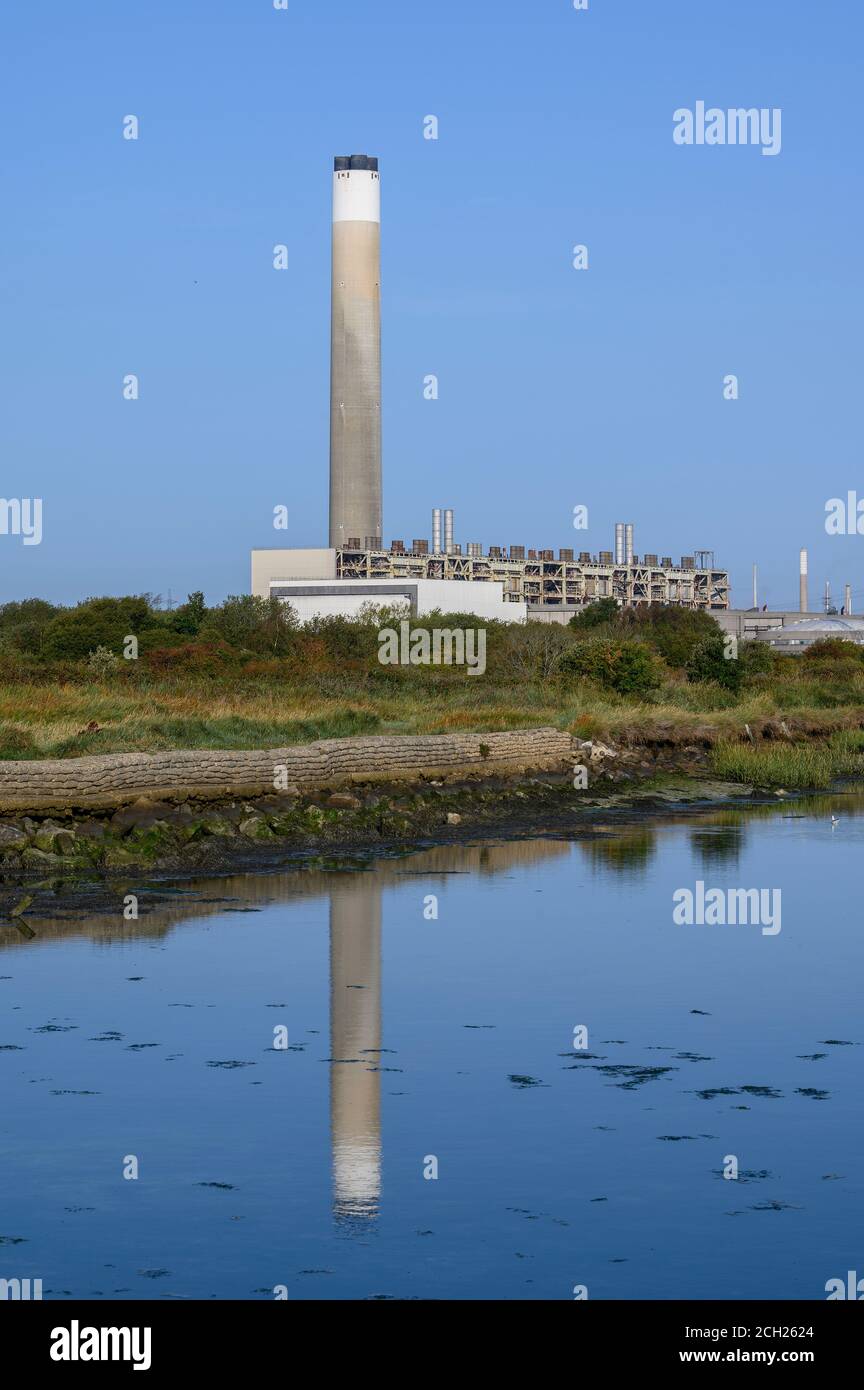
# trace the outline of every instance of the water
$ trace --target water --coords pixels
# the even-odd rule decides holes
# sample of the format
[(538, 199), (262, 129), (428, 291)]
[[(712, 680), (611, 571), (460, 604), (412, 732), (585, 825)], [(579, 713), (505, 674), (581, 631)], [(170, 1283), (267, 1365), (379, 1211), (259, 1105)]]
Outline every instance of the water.
[[(544, 839), (437, 849), (363, 869), (248, 876), (189, 884), (177, 896), (142, 896), (138, 923), (115, 917), (28, 918), (37, 936), (29, 942), (10, 924), (0, 931), (0, 1277), (42, 1278), (45, 1298), (272, 1298), (280, 1285), (290, 1298), (570, 1299), (579, 1284), (594, 1298), (825, 1299), (825, 1281), (864, 1268), (862, 1243), (861, 988), (863, 943), (858, 890), (864, 797), (847, 797), (629, 826), (609, 820), (591, 840)], [(711, 886), (781, 888), (783, 930), (771, 937), (756, 926), (675, 926), (671, 894), (700, 880)], [(576, 1026), (588, 1027), (588, 1056), (572, 1047)], [(721, 1176), (730, 1155), (739, 1163), (738, 1181)], [(282, 1027), (289, 1047), (273, 1048)]]

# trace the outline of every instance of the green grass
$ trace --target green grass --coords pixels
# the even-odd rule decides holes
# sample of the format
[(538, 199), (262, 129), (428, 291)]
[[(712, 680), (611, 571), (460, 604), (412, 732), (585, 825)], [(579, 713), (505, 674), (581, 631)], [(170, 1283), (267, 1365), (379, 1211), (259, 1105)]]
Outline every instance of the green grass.
[(269, 720), (231, 716), (211, 718), (171, 718), (159, 722), (131, 720), (108, 727), (37, 745), (30, 736), (15, 728), (0, 728), (0, 759), (32, 760), (42, 758), (67, 758), (133, 751), (151, 752), (175, 749), (217, 748), (238, 750), (281, 747), (324, 739), (364, 735), (381, 732), (381, 718), (373, 713), (348, 709), (316, 720)]
[(828, 787), (840, 777), (860, 774), (864, 768), (864, 737), (858, 732), (844, 732), (831, 736), (830, 741), (811, 744), (790, 744), (770, 743), (760, 746), (722, 742), (712, 750), (711, 761), (714, 772), (724, 780), (766, 787), (796, 789)]
[[(692, 685), (674, 677), (646, 698), (624, 697), (578, 681), (509, 680), (491, 671), (483, 678), (412, 671), (400, 680), (377, 680), (375, 673), (293, 672), (289, 675), (198, 680), (182, 675), (152, 677), (141, 671), (132, 679), (67, 679), (54, 683), (0, 682), (0, 760), (60, 758), (130, 751), (159, 751), (176, 748), (242, 749), (276, 747), (322, 739), (374, 734), (484, 733), (547, 725), (603, 741), (649, 741), (654, 730), (671, 727), (685, 744), (706, 729), (728, 749), (716, 756), (738, 770), (726, 775), (762, 785), (821, 786), (846, 771), (841, 759), (836, 772), (819, 750), (835, 729), (858, 726), (864, 717), (864, 684), (857, 693), (837, 690), (832, 704), (803, 698), (815, 688), (805, 680), (745, 688), (737, 699), (717, 687)], [(748, 745), (739, 746), (746, 722), (757, 730), (766, 719), (798, 720), (798, 732), (815, 742), (790, 745), (767, 743), (757, 752), (763, 762), (757, 766)], [(855, 731), (831, 741), (832, 759), (864, 753), (864, 735)]]

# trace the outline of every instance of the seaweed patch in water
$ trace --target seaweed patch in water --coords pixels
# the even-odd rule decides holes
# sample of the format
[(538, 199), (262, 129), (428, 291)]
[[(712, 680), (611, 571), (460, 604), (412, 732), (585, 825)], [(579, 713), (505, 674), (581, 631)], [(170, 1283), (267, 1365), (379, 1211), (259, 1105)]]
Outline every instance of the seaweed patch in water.
[(604, 1066), (599, 1066), (595, 1069), (607, 1076), (616, 1077), (623, 1077), (624, 1080), (612, 1082), (620, 1088), (632, 1090), (678, 1069), (673, 1067), (646, 1066), (631, 1064), (612, 1064)]

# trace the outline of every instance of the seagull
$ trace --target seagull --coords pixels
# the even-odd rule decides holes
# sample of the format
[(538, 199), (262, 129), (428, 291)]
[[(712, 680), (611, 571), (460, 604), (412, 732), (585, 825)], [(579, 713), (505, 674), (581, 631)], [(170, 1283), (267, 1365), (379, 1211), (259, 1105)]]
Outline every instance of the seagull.
[(832, 814), (831, 819), (832, 830), (839, 824), (839, 820), (836, 816)]

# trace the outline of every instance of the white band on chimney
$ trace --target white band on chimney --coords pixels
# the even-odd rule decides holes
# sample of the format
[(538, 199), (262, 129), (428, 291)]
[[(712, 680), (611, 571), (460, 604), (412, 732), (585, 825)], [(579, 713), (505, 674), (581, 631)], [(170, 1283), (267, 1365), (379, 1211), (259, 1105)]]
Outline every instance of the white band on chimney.
[(378, 172), (366, 170), (338, 170), (333, 175), (333, 222), (347, 222), (354, 221), (380, 223), (380, 181)]

